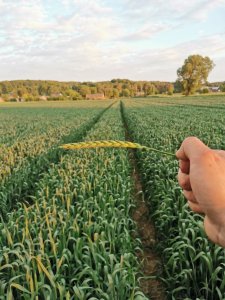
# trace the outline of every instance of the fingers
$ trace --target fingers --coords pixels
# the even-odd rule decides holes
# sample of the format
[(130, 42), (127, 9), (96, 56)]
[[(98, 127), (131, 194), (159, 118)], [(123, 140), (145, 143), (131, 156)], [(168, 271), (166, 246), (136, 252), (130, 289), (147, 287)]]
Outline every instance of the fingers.
[(193, 170), (193, 166), (197, 167), (196, 166), (199, 162), (201, 157), (206, 157), (205, 153), (206, 154), (212, 151), (212, 150), (205, 145), (202, 141), (195, 137), (189, 137), (184, 140), (179, 149), (176, 153), (176, 155), (179, 160), (179, 166), (180, 168), (178, 174), (178, 180), (179, 184), (183, 190), (183, 193), (188, 202), (188, 204), (192, 211), (199, 213), (204, 213), (203, 209), (202, 209), (197, 200), (192, 190), (192, 185), (191, 187), (189, 172), (190, 174), (190, 169)]
[(205, 151), (209, 150), (209, 149), (202, 141), (195, 137), (189, 137), (184, 140), (179, 149), (176, 153), (177, 158), (181, 160), (186, 161), (193, 159), (193, 158), (201, 156)]
[(183, 190), (183, 193), (186, 199), (191, 202), (194, 203), (198, 204), (198, 203), (192, 191)]
[(204, 213), (204, 212), (201, 208), (199, 204), (194, 203), (190, 201), (188, 201), (188, 204), (192, 211), (196, 212), (197, 213)]
[(189, 174), (190, 168), (190, 162), (189, 160), (185, 161), (187, 160), (179, 160), (179, 167), (182, 173)]
[(179, 169), (178, 176), (178, 180), (179, 184), (183, 190), (183, 194), (186, 199), (188, 200), (188, 204), (192, 211), (193, 211), (197, 213), (204, 213), (204, 212), (200, 206), (192, 190), (191, 186), (190, 179), (189, 175), (184, 173), (180, 170)]
[(179, 169), (178, 176), (178, 180), (179, 184), (183, 190), (191, 191), (192, 190), (191, 186), (190, 179), (189, 175), (188, 175), (184, 173)]
[(184, 174), (180, 172), (180, 177), (178, 174), (178, 180), (180, 184), (183, 189), (183, 193), (184, 197), (188, 200), (188, 204), (191, 210), (197, 213), (204, 213), (204, 212), (200, 206), (197, 200), (194, 195), (193, 190), (192, 192), (190, 182), (189, 175), (185, 174)]

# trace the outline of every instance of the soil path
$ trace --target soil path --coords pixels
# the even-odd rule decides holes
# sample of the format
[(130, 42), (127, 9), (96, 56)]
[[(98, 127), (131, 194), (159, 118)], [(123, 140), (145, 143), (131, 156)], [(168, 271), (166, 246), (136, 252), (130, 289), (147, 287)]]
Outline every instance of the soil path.
[[(153, 300), (166, 300), (166, 294), (165, 289), (161, 281), (156, 277), (162, 273), (162, 268), (160, 259), (155, 250), (156, 238), (155, 229), (153, 223), (151, 222), (149, 208), (146, 203), (144, 197), (143, 189), (140, 176), (138, 170), (136, 156), (136, 149), (130, 149), (129, 152), (130, 159), (130, 163), (132, 168), (132, 177), (134, 185), (134, 197), (136, 206), (132, 213), (132, 219), (136, 222), (137, 228), (137, 237), (141, 239), (142, 245), (142, 252), (140, 251), (136, 253), (137, 256), (142, 263), (141, 263), (143, 275), (147, 277), (151, 276), (156, 278), (155, 279), (149, 278), (141, 279), (140, 283), (140, 287), (143, 293), (148, 297)], [(123, 111), (122, 102), (121, 103), (121, 114), (125, 130), (125, 137), (127, 141), (133, 142), (131, 137), (129, 133), (128, 127), (125, 119)]]

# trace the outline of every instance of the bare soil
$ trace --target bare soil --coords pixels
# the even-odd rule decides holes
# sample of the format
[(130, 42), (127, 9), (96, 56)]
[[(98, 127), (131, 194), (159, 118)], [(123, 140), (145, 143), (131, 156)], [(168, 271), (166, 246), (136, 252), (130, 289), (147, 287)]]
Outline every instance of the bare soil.
[(132, 153), (130, 157), (131, 164), (133, 168), (132, 176), (134, 184), (134, 197), (136, 206), (132, 213), (132, 219), (136, 222), (137, 228), (137, 237), (140, 238), (142, 245), (142, 251), (137, 252), (136, 254), (141, 262), (142, 269), (142, 273), (147, 277), (152, 276), (156, 276), (155, 280), (151, 278), (146, 278), (141, 279), (140, 284), (141, 289), (145, 295), (154, 300), (166, 300), (166, 295), (165, 288), (162, 283), (163, 282), (156, 278), (162, 273), (162, 264), (160, 258), (154, 249), (156, 244), (156, 237), (155, 228), (152, 222), (151, 222), (149, 209), (144, 199), (144, 196), (142, 186), (139, 175), (137, 171), (136, 162)]
[[(165, 288), (161, 280), (157, 278), (162, 272), (162, 264), (160, 258), (155, 250), (156, 240), (156, 234), (154, 225), (150, 218), (150, 214), (149, 207), (145, 202), (143, 189), (140, 176), (138, 170), (135, 152), (136, 150), (129, 150), (130, 163), (132, 168), (132, 173), (131, 175), (133, 180), (134, 186), (133, 196), (135, 200), (136, 207), (132, 210), (132, 219), (136, 222), (137, 228), (136, 236), (141, 240), (142, 246), (142, 251), (138, 251), (136, 254), (141, 262), (141, 270), (145, 277), (155, 277), (153, 278), (144, 278), (140, 280), (140, 287), (143, 293), (148, 297), (153, 300), (166, 300), (166, 293)], [(127, 125), (124, 118), (122, 108), (121, 109), (121, 113), (124, 125), (125, 131), (125, 137), (127, 141), (132, 141), (131, 137), (130, 137)]]

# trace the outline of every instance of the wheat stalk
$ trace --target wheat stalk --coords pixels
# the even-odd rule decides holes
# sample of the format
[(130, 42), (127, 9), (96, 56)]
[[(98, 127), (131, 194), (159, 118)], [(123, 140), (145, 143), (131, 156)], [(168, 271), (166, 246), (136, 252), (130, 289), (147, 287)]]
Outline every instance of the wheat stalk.
[(71, 150), (79, 149), (96, 148), (125, 148), (140, 149), (157, 152), (163, 154), (167, 155), (172, 156), (175, 158), (175, 154), (149, 147), (141, 145), (140, 144), (127, 141), (109, 140), (103, 140), (101, 141), (89, 141), (76, 143), (66, 144), (65, 144), (59, 147), (62, 149)]

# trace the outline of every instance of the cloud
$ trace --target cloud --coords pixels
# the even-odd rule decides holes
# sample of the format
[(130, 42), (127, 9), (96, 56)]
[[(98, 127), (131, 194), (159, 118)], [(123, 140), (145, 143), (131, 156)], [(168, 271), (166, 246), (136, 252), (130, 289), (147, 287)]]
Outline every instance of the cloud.
[[(190, 55), (195, 54), (199, 54), (205, 56), (209, 56), (214, 62), (216, 66), (220, 66), (221, 62), (225, 63), (225, 34), (221, 35), (215, 35), (203, 37), (202, 39), (188, 41), (188, 42), (178, 44), (174, 46), (160, 49), (156, 49), (152, 51), (145, 50), (138, 53), (132, 59), (133, 63), (130, 72), (130, 78), (136, 79), (161, 80), (166, 80), (170, 81), (176, 79), (176, 73), (177, 69), (181, 66), (186, 58)], [(211, 80), (224, 80), (224, 71), (220, 68), (216, 68), (212, 71)], [(125, 69), (129, 69), (129, 63), (122, 67)]]
[(12, 1), (8, 1), (2, 2), (1, 7), (0, 15), (1, 17), (1, 21), (0, 28), (8, 32), (12, 32), (16, 30), (36, 30), (45, 26), (47, 22), (47, 15), (44, 10), (41, 0), (33, 1), (35, 0), (25, 1), (22, 0), (17, 2)]
[(93, 53), (99, 52), (98, 45), (110, 41), (112, 34), (117, 32), (118, 28), (114, 21), (109, 19), (107, 14), (112, 9), (100, 5), (102, 1), (90, 1), (86, 0), (80, 1), (74, 1), (75, 3), (71, 8), (69, 16), (63, 9), (63, 6), (71, 4), (73, 1), (66, 1), (69, 3), (61, 3), (61, 7), (55, 12), (54, 19), (50, 15), (42, 1), (36, 1), (19, 1), (20, 5), (10, 2), (5, 2), (0, 13), (0, 17), (2, 21), (0, 27), (0, 46), (8, 49), (8, 57), (14, 56), (15, 58), (28, 57), (43, 57), (50, 58), (54, 53), (54, 57), (58, 57), (66, 55), (73, 49), (75, 53), (82, 49), (89, 54), (91, 47)]
[(120, 39), (124, 41), (131, 41), (146, 40), (152, 37), (156, 34), (167, 30), (171, 29), (172, 26), (170, 24), (162, 23), (163, 22), (155, 23), (151, 23), (151, 25), (148, 21), (148, 23), (141, 27), (137, 29), (130, 33), (120, 36)]
[[(176, 78), (176, 70), (183, 62), (186, 57), (192, 53), (199, 53), (203, 55), (208, 55), (217, 61), (224, 61), (224, 34), (216, 34), (195, 39), (190, 35), (185, 42), (177, 44), (169, 41), (174, 28), (182, 28), (182, 24), (191, 20), (203, 20), (211, 11), (224, 5), (224, 0), (191, 0), (187, 1), (173, 0), (164, 1), (160, 0), (94, 0), (32, 0), (0, 1), (0, 79), (25, 78), (67, 80), (101, 80), (122, 77), (137, 79), (152, 79), (170, 80)], [(157, 45), (157, 38), (161, 33), (161, 39)], [(162, 41), (162, 36), (166, 42)]]
[(194, 19), (198, 21), (202, 21), (206, 20), (209, 14), (217, 8), (220, 7), (225, 7), (225, 0), (205, 0), (200, 2), (195, 6), (194, 6), (186, 13), (182, 15), (181, 14), (181, 19), (185, 18), (189, 18)]
[(159, 20), (160, 18), (166, 20), (173, 20), (173, 22), (185, 22), (191, 19), (197, 21), (201, 20), (206, 19), (209, 14), (214, 10), (219, 7), (225, 7), (225, 0), (182, 0), (184, 1), (177, 0), (167, 0), (166, 3), (162, 0), (142, 0), (138, 1), (134, 0), (124, 0), (125, 5), (127, 8), (125, 11), (125, 15), (129, 18), (152, 19)]
[(142, 0), (138, 1), (134, 0), (122, 0), (123, 8), (121, 15), (123, 22), (128, 29), (126, 31), (120, 38), (126, 41), (131, 41), (148, 40), (160, 33), (166, 32), (183, 26), (191, 22), (196, 24), (200, 21), (205, 21), (211, 13), (215, 10), (225, 6), (225, 0), (186, 0), (182, 1), (178, 0), (167, 0), (167, 2), (160, 0)]
[[(202, 55), (209, 55), (217, 65), (225, 64), (225, 58), (223, 55), (225, 48), (225, 40), (223, 35), (205, 37), (200, 40), (194, 40), (171, 47), (160, 49), (150, 50), (136, 50), (130, 51), (130, 49), (120, 45), (120, 47), (113, 45), (105, 50), (99, 46), (94, 48), (88, 43), (76, 46), (76, 41), (71, 41), (70, 47), (63, 49), (62, 43), (54, 44), (46, 50), (40, 49), (36, 49), (33, 56), (27, 56), (23, 57), (23, 54), (17, 54), (16, 69), (14, 74), (15, 78), (21, 78), (21, 74), (27, 74), (27, 78), (38, 78), (62, 80), (78, 80), (85, 81), (93, 79), (98, 80), (105, 80), (119, 77), (128, 78), (136, 80), (166, 80), (170, 81), (176, 79), (176, 70), (183, 64), (184, 60), (188, 55), (198, 53)], [(10, 76), (10, 66), (13, 66), (13, 59), (8, 57), (5, 61), (5, 77)], [(222, 80), (223, 73), (220, 68), (215, 68), (214, 75), (215, 80)], [(64, 56), (60, 55), (63, 50)]]

